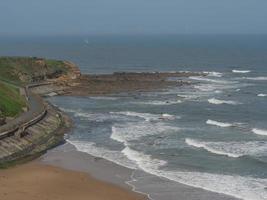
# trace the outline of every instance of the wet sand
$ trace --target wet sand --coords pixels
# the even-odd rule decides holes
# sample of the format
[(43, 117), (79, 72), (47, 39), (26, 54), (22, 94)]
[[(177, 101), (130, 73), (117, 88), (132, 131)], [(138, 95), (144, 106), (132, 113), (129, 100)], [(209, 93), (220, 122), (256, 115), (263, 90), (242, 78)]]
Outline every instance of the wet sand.
[(145, 197), (110, 183), (103, 182), (96, 179), (83, 172), (72, 171), (52, 166), (45, 165), (38, 162), (33, 162), (4, 170), (0, 170), (0, 199), (3, 200), (71, 200), (117, 200), (121, 199), (126, 200), (142, 200), (146, 199)]
[[(204, 190), (200, 188), (196, 188), (168, 180), (164, 178), (154, 176), (139, 170), (135, 170), (131, 169), (121, 166), (109, 161), (102, 158), (95, 157), (86, 153), (77, 151), (75, 147), (71, 144), (67, 143), (50, 151), (46, 154), (41, 157), (40, 162), (49, 165), (60, 167), (65, 169), (78, 171), (83, 172), (90, 174), (95, 178), (104, 182), (112, 184), (117, 185), (128, 190), (132, 190), (136, 192), (141, 193), (145, 195), (147, 191), (151, 192), (149, 198), (155, 200), (225, 200), (237, 200), (236, 198), (221, 194)], [(132, 181), (133, 178), (140, 177), (141, 182), (136, 181)], [(153, 179), (155, 184), (151, 185), (150, 179)], [(159, 192), (158, 188), (161, 188)], [(161, 189), (164, 187), (164, 190)]]

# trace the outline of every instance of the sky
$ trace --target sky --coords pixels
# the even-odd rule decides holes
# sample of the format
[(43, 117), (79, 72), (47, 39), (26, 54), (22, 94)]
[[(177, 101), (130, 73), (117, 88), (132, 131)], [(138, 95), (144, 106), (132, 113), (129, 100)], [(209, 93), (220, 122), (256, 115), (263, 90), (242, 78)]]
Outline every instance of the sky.
[(267, 34), (267, 0), (0, 0), (0, 35), (73, 35), (118, 34), (241, 34)]

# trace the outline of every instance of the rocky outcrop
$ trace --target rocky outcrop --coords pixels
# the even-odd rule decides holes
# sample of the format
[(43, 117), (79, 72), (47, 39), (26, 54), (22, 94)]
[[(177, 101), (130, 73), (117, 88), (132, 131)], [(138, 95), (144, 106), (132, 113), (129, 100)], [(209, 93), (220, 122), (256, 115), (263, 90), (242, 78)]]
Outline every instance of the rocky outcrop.
[(72, 85), (69, 84), (64, 90), (64, 94), (69, 95), (81, 96), (96, 95), (103, 95), (124, 92), (142, 92), (154, 90), (160, 90), (165, 89), (169, 87), (177, 87), (191, 84), (191, 81), (183, 79), (192, 76), (203, 76), (203, 73), (185, 72), (142, 72), (138, 73), (130, 72), (122, 72), (120, 73), (107, 74), (93, 75), (81, 75), (79, 78), (72, 81)]

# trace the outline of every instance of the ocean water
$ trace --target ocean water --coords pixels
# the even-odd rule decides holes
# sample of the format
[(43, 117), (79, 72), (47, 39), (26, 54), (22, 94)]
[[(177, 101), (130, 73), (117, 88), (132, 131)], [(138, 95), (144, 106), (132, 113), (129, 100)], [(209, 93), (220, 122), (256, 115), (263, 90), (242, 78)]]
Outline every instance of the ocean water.
[[(175, 199), (173, 184), (179, 183), (247, 200), (267, 200), (267, 194), (267, 53), (267, 36), (239, 36), (234, 36), (138, 36), (106, 37), (38, 38), (31, 39), (27, 38), (1, 38), (0, 55), (20, 55), (43, 56), (62, 59), (68, 59), (78, 63), (84, 73), (109, 73), (115, 71), (177, 71), (181, 70), (204, 71), (210, 73), (205, 77), (188, 77), (194, 84), (187, 86), (172, 88), (157, 92), (139, 93), (125, 93), (113, 95), (106, 97), (51, 97), (50, 101), (72, 116), (75, 123), (73, 134), (67, 136), (67, 141), (72, 144), (80, 151), (96, 156), (102, 157), (118, 164), (135, 170), (130, 184), (144, 192), (149, 193), (151, 198), (156, 200)], [(159, 177), (165, 182), (161, 184), (152, 177)], [(142, 171), (151, 175), (143, 175)]]

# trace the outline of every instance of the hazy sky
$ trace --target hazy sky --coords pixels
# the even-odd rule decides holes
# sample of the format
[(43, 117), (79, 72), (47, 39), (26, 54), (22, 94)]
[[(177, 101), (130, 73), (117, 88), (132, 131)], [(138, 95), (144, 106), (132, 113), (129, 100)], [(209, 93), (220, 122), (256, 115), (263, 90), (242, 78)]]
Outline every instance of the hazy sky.
[(0, 0), (0, 34), (4, 35), (8, 34), (17, 35), (36, 35), (40, 34), (44, 35), (63, 34), (67, 35), (76, 34), (178, 34), (219, 33), (267, 33), (267, 0)]

